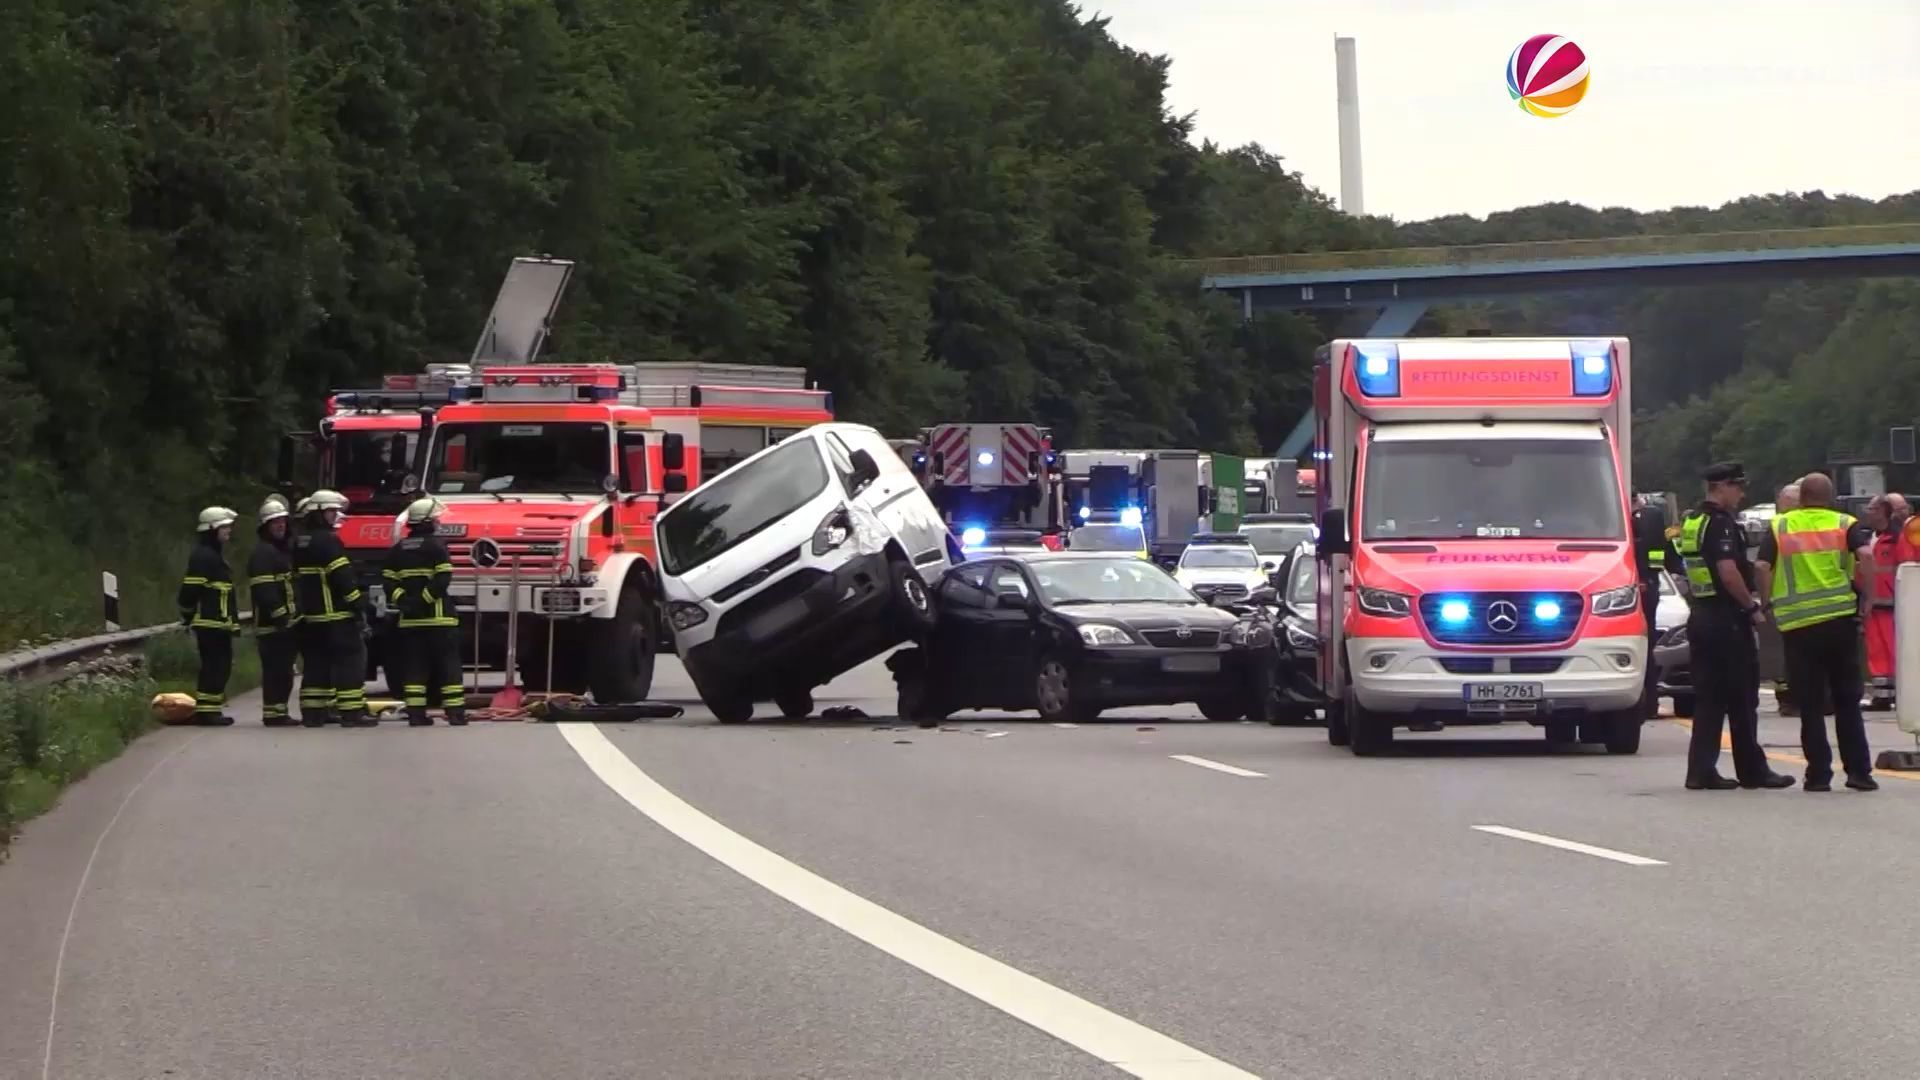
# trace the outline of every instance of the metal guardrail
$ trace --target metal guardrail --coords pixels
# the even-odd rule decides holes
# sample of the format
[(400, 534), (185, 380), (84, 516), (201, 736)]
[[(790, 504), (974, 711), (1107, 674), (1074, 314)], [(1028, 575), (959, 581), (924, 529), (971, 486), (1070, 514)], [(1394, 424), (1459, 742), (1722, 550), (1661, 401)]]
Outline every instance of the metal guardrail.
[(184, 629), (178, 622), (110, 633), (90, 637), (57, 642), (33, 648), (0, 655), (0, 679), (43, 681), (60, 678), (84, 669), (88, 665), (128, 647), (143, 645), (147, 640), (169, 632)]
[(1575, 240), (1357, 250), (1182, 260), (1181, 265), (1207, 276), (1449, 266), (1474, 266), (1628, 255), (1664, 255), (1783, 250), (1813, 247), (1855, 247), (1920, 243), (1920, 223), (1906, 223), (1687, 234), (1645, 235)]

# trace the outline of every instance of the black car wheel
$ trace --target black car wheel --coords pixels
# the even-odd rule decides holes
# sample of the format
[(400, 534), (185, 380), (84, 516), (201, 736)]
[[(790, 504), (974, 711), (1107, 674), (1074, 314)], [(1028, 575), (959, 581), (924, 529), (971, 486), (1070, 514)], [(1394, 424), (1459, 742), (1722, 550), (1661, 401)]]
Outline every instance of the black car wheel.
[(914, 723), (923, 728), (934, 728), (946, 717), (947, 713), (934, 704), (923, 676), (909, 673), (896, 676), (897, 688), (897, 716), (903, 722)]
[(1087, 707), (1075, 700), (1072, 688), (1072, 674), (1066, 662), (1057, 655), (1049, 655), (1041, 660), (1036, 678), (1035, 693), (1036, 706), (1043, 719), (1049, 722), (1083, 722), (1095, 718), (1100, 710)]
[(775, 702), (784, 717), (790, 720), (803, 720), (812, 715), (815, 703), (808, 688), (789, 688), (776, 695)]
[(1197, 703), (1202, 714), (1207, 720), (1215, 722), (1231, 722), (1241, 720), (1246, 714), (1245, 704), (1229, 698), (1213, 698)]

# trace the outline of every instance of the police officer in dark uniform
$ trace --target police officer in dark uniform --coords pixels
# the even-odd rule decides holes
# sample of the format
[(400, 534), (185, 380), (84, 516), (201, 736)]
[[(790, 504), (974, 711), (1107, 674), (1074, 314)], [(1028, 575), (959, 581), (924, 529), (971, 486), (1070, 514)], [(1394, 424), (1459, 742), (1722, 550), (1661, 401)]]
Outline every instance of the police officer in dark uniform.
[[(1793, 778), (1771, 771), (1757, 737), (1759, 660), (1755, 630), (1765, 622), (1764, 606), (1754, 593), (1754, 569), (1748, 557), (1744, 532), (1734, 515), (1744, 497), (1748, 477), (1739, 462), (1713, 464), (1702, 474), (1707, 486), (1706, 499), (1685, 516), (1675, 548), (1685, 563), (1690, 596), (1688, 628), (1696, 701), (1685, 785), (1689, 790), (1722, 790), (1737, 787), (1778, 789), (1794, 787)], [(1725, 778), (1717, 770), (1723, 722), (1730, 732), (1737, 780)]]
[(316, 491), (302, 504), (307, 507), (303, 532), (295, 542), (292, 557), (300, 616), (299, 631), (304, 670), (301, 698), (303, 726), (319, 727), (333, 719), (344, 727), (371, 727), (378, 723), (367, 715), (364, 687), (366, 673), (365, 624), (365, 597), (336, 531), (348, 505), (346, 498), (333, 490)]
[(1667, 535), (1668, 524), (1664, 507), (1646, 500), (1633, 511), (1633, 528), (1636, 565), (1639, 577), (1643, 611), (1647, 625), (1648, 646), (1644, 695), (1647, 717), (1658, 716), (1659, 700), (1658, 689), (1659, 673), (1653, 659), (1653, 651), (1660, 635), (1656, 625), (1660, 575), (1681, 566), (1681, 559)]
[(467, 722), (459, 651), (458, 620), (448, 603), (453, 568), (448, 550), (436, 534), (436, 524), (446, 506), (431, 496), (414, 501), (406, 512), (408, 535), (394, 545), (383, 572), (389, 601), (398, 612), (398, 642), (404, 696), (410, 726), (430, 726), (432, 721), (427, 711), (432, 704), (443, 707), (449, 725), (460, 726)]

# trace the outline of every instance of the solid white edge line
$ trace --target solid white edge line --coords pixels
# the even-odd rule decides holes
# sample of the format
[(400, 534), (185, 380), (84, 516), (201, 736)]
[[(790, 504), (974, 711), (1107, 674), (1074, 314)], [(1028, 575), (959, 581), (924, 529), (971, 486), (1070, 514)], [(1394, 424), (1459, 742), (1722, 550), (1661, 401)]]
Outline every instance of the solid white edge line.
[(728, 828), (660, 785), (617, 748), (596, 725), (560, 725), (562, 735), (597, 777), (639, 812), (710, 857), (785, 900), (874, 947), (979, 1000), (1129, 1074), (1150, 1080), (1252, 1080), (1253, 1075), (954, 941), (835, 884)]
[(51, 990), (43, 1061), (42, 1080), (49, 1080), (54, 1054), (54, 1041), (57, 1028), (57, 1013), (65, 958), (81, 901), (100, 851), (130, 803), (152, 777), (164, 766), (175, 759), (208, 732), (202, 730), (195, 733), (154, 763), (125, 794), (111, 817), (97, 838), (77, 884), (57, 950)]
[(1267, 774), (1238, 767), (1192, 755), (1174, 754), (1169, 757), (1175, 760), (1235, 776), (1254, 778), (1265, 778)]
[(1663, 861), (1578, 842), (1498, 825), (1473, 825), (1474, 830), (1593, 856), (1633, 866), (1663, 866), (1668, 864)]
[(1078, 729), (1078, 724), (1070, 722), (1054, 722), (1051, 726), (1058, 729)]

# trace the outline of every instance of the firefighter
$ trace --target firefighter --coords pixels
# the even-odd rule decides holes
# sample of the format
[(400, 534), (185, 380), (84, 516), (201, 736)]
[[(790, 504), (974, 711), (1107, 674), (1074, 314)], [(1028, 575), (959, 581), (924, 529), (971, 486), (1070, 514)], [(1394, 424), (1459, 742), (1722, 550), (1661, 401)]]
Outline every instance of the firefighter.
[(1646, 717), (1656, 717), (1659, 709), (1659, 672), (1652, 656), (1660, 634), (1656, 621), (1660, 575), (1680, 565), (1681, 560), (1670, 539), (1666, 513), (1654, 496), (1643, 496), (1633, 514), (1633, 529), (1636, 563), (1641, 591), (1642, 607), (1647, 626), (1647, 647), (1646, 675), (1643, 693)]
[(1834, 510), (1834, 483), (1824, 474), (1812, 473), (1800, 482), (1800, 506), (1777, 518), (1763, 540), (1757, 563), (1759, 586), (1781, 632), (1791, 684), (1798, 694), (1803, 756), (1807, 764), (1803, 787), (1810, 792), (1831, 791), (1833, 752), (1826, 735), (1825, 710), (1830, 703), (1848, 789), (1876, 791), (1861, 704), (1863, 690), (1859, 654), (1861, 596), (1855, 589), (1856, 569), (1866, 576), (1869, 596), (1873, 595), (1873, 537), (1870, 529), (1850, 515)]
[[(1790, 670), (1774, 682), (1776, 707), (1782, 717), (1798, 717), (1798, 704), (1792, 685), (1792, 676)], [(1799, 480), (1780, 487), (1775, 496), (1775, 520), (1767, 522), (1768, 532), (1772, 530), (1779, 517), (1799, 507), (1801, 503), (1801, 489)]]
[(289, 509), (283, 496), (270, 495), (258, 511), (258, 540), (248, 562), (249, 589), (262, 676), (262, 723), (268, 727), (284, 727), (295, 723), (288, 710), (298, 646), (294, 636), (297, 619), (290, 554)]
[(1911, 544), (1903, 535), (1909, 511), (1906, 501), (1900, 494), (1891, 493), (1875, 497), (1869, 504), (1865, 520), (1874, 533), (1873, 555), (1874, 573), (1865, 630), (1866, 657), (1870, 688), (1870, 708), (1884, 709), (1892, 706), (1896, 660), (1894, 627), (1895, 587), (1899, 563), (1911, 560)]
[(436, 536), (436, 523), (446, 510), (444, 504), (430, 496), (416, 500), (406, 509), (407, 536), (394, 545), (383, 573), (390, 604), (398, 611), (398, 648), (403, 674), (403, 690), (410, 726), (428, 726), (433, 723), (427, 711), (430, 704), (443, 707), (449, 725), (466, 725), (464, 690), (458, 640), (458, 620), (447, 604), (453, 566), (446, 545)]
[[(1685, 784), (1688, 790), (1722, 790), (1738, 787), (1776, 789), (1793, 787), (1792, 778), (1771, 771), (1759, 742), (1757, 726), (1759, 659), (1755, 631), (1764, 621), (1764, 605), (1753, 595), (1753, 574), (1743, 530), (1734, 515), (1746, 491), (1747, 475), (1739, 462), (1713, 464), (1702, 474), (1707, 488), (1705, 500), (1684, 517), (1675, 547), (1684, 564), (1690, 597), (1688, 628), (1696, 701)], [(1731, 737), (1737, 780), (1724, 777), (1717, 772), (1723, 724)]]
[(374, 726), (377, 722), (367, 715), (365, 700), (366, 651), (364, 637), (365, 599), (336, 531), (348, 505), (347, 498), (332, 490), (320, 490), (306, 498), (303, 531), (293, 545), (292, 561), (295, 580), (299, 639), (304, 671), (300, 698), (303, 726), (318, 727), (332, 721), (347, 727)]
[(225, 692), (233, 664), (233, 640), (239, 629), (234, 606), (232, 574), (222, 550), (238, 514), (228, 508), (215, 506), (204, 509), (198, 516), (197, 535), (178, 594), (181, 623), (191, 628), (195, 639), (199, 662), (195, 694), (194, 722), (204, 726), (228, 726), (235, 721), (225, 713)]

